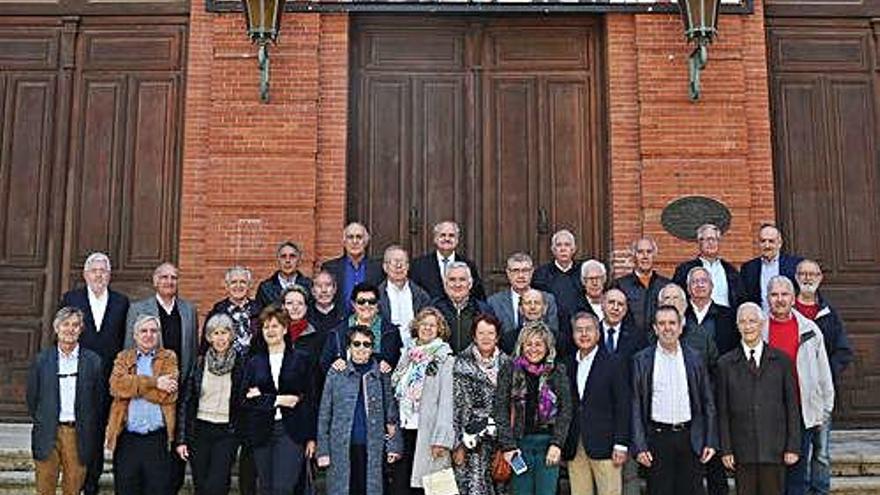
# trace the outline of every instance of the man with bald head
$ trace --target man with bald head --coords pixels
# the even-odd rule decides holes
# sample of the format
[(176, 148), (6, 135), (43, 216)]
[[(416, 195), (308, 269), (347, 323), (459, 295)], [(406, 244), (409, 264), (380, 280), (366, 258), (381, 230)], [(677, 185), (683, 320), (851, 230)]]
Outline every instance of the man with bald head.
[(602, 308), (604, 316), (600, 323), (601, 335), (601, 344), (608, 353), (620, 355), (624, 363), (628, 364), (630, 359), (634, 354), (648, 345), (647, 339), (641, 332), (634, 328), (626, 317), (628, 310), (626, 295), (619, 289), (611, 288), (602, 295)]
[(367, 248), (370, 238), (369, 233), (365, 226), (357, 222), (351, 222), (344, 228), (342, 240), (344, 253), (340, 256), (323, 263), (322, 269), (330, 273), (338, 286), (336, 294), (335, 304), (344, 308), (346, 314), (351, 313), (351, 293), (354, 287), (361, 283), (367, 283), (377, 287), (385, 277), (380, 263), (367, 257)]
[(435, 250), (416, 258), (412, 262), (410, 272), (410, 279), (428, 292), (432, 298), (442, 297), (445, 292), (445, 271), (452, 262), (459, 262), (466, 264), (471, 274), (472, 282), (470, 292), (471, 296), (482, 301), (487, 298), (483, 286), (476, 264), (457, 251), (461, 238), (461, 233), (459, 225), (452, 221), (442, 221), (434, 225), (433, 229)]
[(655, 241), (647, 236), (632, 243), (630, 248), (634, 264), (633, 272), (616, 279), (611, 286), (618, 288), (624, 292), (627, 298), (629, 313), (633, 321), (634, 327), (646, 336), (652, 334), (653, 313), (657, 306), (657, 296), (661, 288), (671, 281), (656, 271), (654, 265), (654, 261), (658, 250)]
[(797, 264), (801, 261), (802, 257), (785, 254), (781, 252), (783, 241), (781, 233), (775, 225), (767, 223), (760, 226), (758, 239), (760, 250), (760, 256), (746, 262), (741, 266), (741, 273), (745, 294), (745, 299), (760, 305), (766, 313), (769, 308), (767, 301), (766, 288), (770, 278), (777, 275), (784, 275), (794, 282)]

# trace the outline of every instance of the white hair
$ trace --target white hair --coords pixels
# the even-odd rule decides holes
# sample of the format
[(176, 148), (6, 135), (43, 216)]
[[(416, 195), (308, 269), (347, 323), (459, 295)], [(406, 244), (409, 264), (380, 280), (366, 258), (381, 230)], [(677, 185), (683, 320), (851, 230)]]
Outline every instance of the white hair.
[(555, 233), (551, 238), (551, 249), (555, 247), (558, 241), (562, 238), (566, 238), (574, 245), (576, 245), (576, 241), (573, 233), (567, 229), (561, 229)]
[(586, 277), (588, 272), (592, 270), (596, 270), (600, 272), (603, 277), (607, 279), (607, 270), (604, 264), (594, 259), (590, 259), (581, 264), (581, 280), (584, 280)]
[(83, 271), (86, 271), (90, 269), (91, 265), (101, 262), (105, 263), (107, 267), (107, 271), (112, 271), (111, 263), (109, 257), (105, 253), (101, 252), (92, 252), (86, 259), (83, 266)]
[(792, 294), (795, 293), (794, 285), (792, 281), (787, 277), (783, 275), (777, 275), (770, 278), (767, 285), (767, 292), (769, 293), (775, 285), (784, 285)]
[(224, 278), (225, 282), (228, 283), (230, 282), (232, 278), (238, 275), (243, 275), (246, 279), (249, 284), (252, 280), (252, 272), (247, 267), (236, 265), (229, 268), (226, 272)]
[(445, 269), (444, 278), (448, 276), (451, 271), (457, 269), (461, 269), (465, 270), (467, 278), (469, 283), (473, 283), (473, 279), (471, 271), (469, 266), (465, 262), (459, 261), (453, 261), (448, 264)]
[(763, 311), (761, 307), (757, 304), (753, 302), (745, 302), (738, 307), (736, 314), (737, 322), (745, 312), (749, 310), (754, 311), (758, 316), (761, 321), (766, 321), (766, 316)]

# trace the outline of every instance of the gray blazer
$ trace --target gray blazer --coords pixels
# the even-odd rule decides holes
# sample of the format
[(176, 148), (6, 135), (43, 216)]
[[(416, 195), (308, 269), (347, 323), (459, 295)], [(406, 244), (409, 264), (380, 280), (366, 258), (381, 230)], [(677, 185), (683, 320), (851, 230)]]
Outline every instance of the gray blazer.
[[(198, 316), (194, 305), (189, 302), (178, 297), (176, 301), (181, 318), (181, 356), (178, 356), (178, 363), (180, 371), (180, 383), (185, 383), (198, 354)], [(159, 317), (159, 307), (155, 295), (131, 303), (127, 314), (126, 325), (125, 348), (134, 348), (133, 331), (133, 326), (138, 317), (143, 314)]]
[[(511, 290), (509, 288), (498, 292), (489, 297), (487, 301), (494, 313), (502, 323), (502, 329), (503, 333), (507, 333), (516, 331), (520, 328), (514, 322), (514, 313)], [(547, 308), (544, 321), (558, 339), (559, 325), (557, 304), (554, 296), (548, 292), (541, 291), (543, 295)], [(520, 318), (520, 323), (522, 323), (522, 318)]]
[[(55, 448), (60, 408), (60, 396), (58, 372), (58, 348), (54, 345), (40, 353), (32, 364), (28, 376), (26, 398), (29, 414), (33, 422), (31, 451), (35, 460), (46, 460)], [(101, 359), (97, 354), (80, 345), (77, 371), (74, 410), (78, 452), (81, 459), (92, 459), (102, 446), (99, 445), (98, 432), (103, 426), (99, 420), (100, 411), (104, 410), (104, 398), (107, 394)]]

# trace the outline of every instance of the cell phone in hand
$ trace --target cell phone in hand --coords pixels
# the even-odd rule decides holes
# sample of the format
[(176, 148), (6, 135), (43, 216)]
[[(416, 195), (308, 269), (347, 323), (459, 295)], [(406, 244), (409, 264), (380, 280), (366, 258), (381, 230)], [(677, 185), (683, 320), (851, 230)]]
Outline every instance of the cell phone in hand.
[(528, 468), (520, 452), (516, 452), (509, 462), (513, 471), (517, 475), (519, 475), (526, 472)]

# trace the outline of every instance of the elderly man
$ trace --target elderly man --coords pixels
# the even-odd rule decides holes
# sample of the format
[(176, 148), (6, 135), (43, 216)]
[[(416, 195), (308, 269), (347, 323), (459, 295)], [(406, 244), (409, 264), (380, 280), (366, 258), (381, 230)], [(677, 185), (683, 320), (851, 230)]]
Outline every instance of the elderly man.
[(713, 280), (713, 288), (712, 299), (719, 305), (734, 308), (742, 301), (744, 291), (739, 273), (733, 265), (720, 257), (721, 230), (713, 224), (703, 224), (696, 230), (699, 253), (697, 258), (678, 265), (673, 276), (673, 280), (679, 287), (685, 287), (687, 282), (687, 274), (693, 267), (702, 266), (708, 270)]
[[(794, 364), (794, 372), (799, 393), (802, 417), (802, 435), (801, 452), (805, 453), (809, 451), (813, 436), (831, 419), (835, 394), (830, 366), (822, 332), (814, 322), (793, 309), (795, 297), (793, 284), (789, 278), (780, 275), (770, 278), (767, 289), (770, 306), (770, 317), (763, 329), (763, 336), (770, 346), (783, 352)], [(807, 468), (808, 458), (804, 456), (787, 470), (785, 483), (787, 495), (797, 495), (807, 493)]]
[(113, 453), (114, 491), (119, 494), (154, 495), (176, 493), (174, 471), (175, 461), (171, 450), (175, 429), (175, 412), (179, 381), (178, 362), (174, 352), (162, 347), (162, 335), (160, 317), (148, 314), (140, 314), (134, 322), (132, 333), (135, 347), (120, 352), (115, 361), (110, 381), (110, 392), (113, 398), (106, 434), (108, 447)]
[(584, 262), (581, 266), (581, 278), (584, 288), (584, 292), (579, 302), (578, 311), (586, 311), (595, 315), (600, 320), (604, 318), (604, 314), (602, 308), (602, 298), (606, 288), (607, 278), (607, 269), (602, 263), (594, 259), (591, 259)]
[[(844, 325), (834, 308), (819, 294), (818, 290), (823, 278), (821, 266), (813, 260), (803, 260), (796, 267), (796, 277), (799, 290), (795, 302), (795, 308), (805, 317), (815, 322), (821, 330), (831, 369), (832, 379), (836, 391), (840, 375), (853, 360), (853, 352), (850, 346)], [(830, 482), (830, 442), (831, 421), (822, 424), (812, 436), (812, 448), (810, 458), (810, 488), (817, 493), (828, 493)]]
[(284, 240), (276, 250), (276, 257), (278, 268), (270, 277), (260, 283), (256, 295), (256, 300), (261, 309), (271, 304), (279, 303), (281, 295), (287, 288), (298, 285), (310, 290), (313, 282), (298, 270), (300, 264), (302, 260), (303, 252), (299, 245), (290, 240)]
[(457, 262), (462, 262), (467, 265), (473, 279), (470, 296), (480, 300), (485, 300), (486, 296), (476, 265), (471, 261), (456, 251), (460, 241), (460, 227), (453, 221), (443, 221), (434, 225), (433, 230), (436, 250), (413, 260), (410, 275), (411, 280), (427, 291), (432, 298), (442, 297), (445, 292), (445, 273), (450, 263)]
[[(197, 324), (198, 318), (195, 306), (191, 303), (178, 297), (178, 288), (179, 272), (175, 265), (167, 262), (158, 266), (153, 272), (153, 285), (155, 289), (155, 295), (132, 303), (127, 314), (127, 327), (131, 330), (126, 333), (126, 347), (130, 348), (135, 344), (134, 335), (134, 324), (142, 316), (155, 316), (160, 323), (161, 341), (164, 349), (174, 352), (181, 382), (185, 383), (198, 355), (199, 335)], [(185, 462), (174, 456), (171, 463), (171, 488), (174, 494), (178, 492), (183, 484), (185, 472)]]
[(103, 452), (99, 430), (103, 427), (106, 384), (101, 359), (98, 354), (80, 345), (79, 339), (84, 327), (84, 314), (79, 308), (65, 306), (56, 313), (52, 325), (58, 344), (40, 352), (33, 363), (28, 376), (26, 397), (29, 414), (33, 422), (32, 441), (32, 452), (35, 463), (37, 495), (55, 495), (60, 469), (62, 478), (61, 485), (63, 495), (78, 495), (84, 484), (89, 463)]
[(582, 298), (583, 288), (580, 276), (580, 264), (574, 260), (577, 247), (574, 235), (568, 230), (564, 229), (556, 232), (551, 239), (551, 250), (554, 259), (536, 269), (531, 284), (535, 288), (553, 294), (557, 304), (560, 321), (566, 321), (559, 326), (567, 328), (570, 323), (570, 317), (576, 312)]
[(86, 495), (96, 495), (99, 489), (98, 482), (104, 466), (104, 430), (111, 401), (106, 386), (115, 356), (122, 350), (126, 332), (126, 319), (130, 301), (126, 296), (109, 288), (111, 277), (111, 261), (105, 253), (95, 252), (86, 258), (83, 268), (83, 275), (86, 285), (63, 294), (60, 307), (68, 306), (78, 308), (84, 315), (82, 332), (78, 339), (83, 348), (93, 351), (101, 358), (105, 386), (101, 388), (104, 392), (101, 403), (98, 407), (96, 418), (100, 426), (97, 431), (97, 448), (92, 458), (83, 459), (87, 468), (87, 472), (83, 490)]
[(444, 279), (445, 292), (443, 296), (434, 299), (431, 305), (437, 308), (443, 314), (451, 333), (449, 343), (455, 353), (459, 352), (464, 349), (472, 342), (471, 329), (473, 321), (478, 315), (483, 313), (494, 314), (489, 305), (471, 295), (474, 281), (469, 267), (465, 262), (457, 261), (448, 263)]
[[(252, 284), (252, 273), (248, 268), (241, 266), (233, 266), (226, 271), (224, 279), (226, 291), (226, 297), (215, 304), (205, 318), (206, 323), (213, 316), (217, 314), (224, 314), (230, 317), (233, 323), (234, 339), (232, 343), (234, 348), (241, 357), (246, 357), (249, 352), (253, 336), (258, 324), (259, 313), (262, 306), (255, 300), (250, 298), (250, 291)], [(203, 347), (207, 345), (203, 337)]]
[(701, 327), (713, 338), (719, 355), (723, 355), (736, 348), (739, 340), (736, 333), (734, 311), (727, 307), (719, 305), (712, 300), (713, 283), (709, 271), (702, 266), (692, 268), (689, 272), (687, 278), (687, 291), (690, 302), (685, 315), (686, 327)]
[[(672, 306), (678, 310), (682, 324), (683, 332), (680, 337), (681, 341), (701, 355), (708, 370), (714, 371), (719, 354), (714, 340), (703, 327), (695, 326), (687, 326), (685, 319), (687, 308), (687, 297), (685, 291), (675, 283), (670, 283), (662, 289), (658, 295), (658, 304)], [(648, 339), (652, 342), (656, 339), (655, 335)]]
[(623, 291), (626, 296), (630, 315), (633, 321), (634, 328), (646, 336), (652, 333), (651, 324), (657, 303), (657, 296), (661, 288), (671, 281), (657, 272), (654, 268), (654, 260), (658, 251), (655, 240), (645, 237), (633, 242), (630, 248), (634, 263), (634, 268), (632, 272), (613, 281), (612, 286)]
[(737, 495), (779, 495), (784, 489), (785, 466), (797, 462), (800, 450), (800, 423), (797, 395), (792, 372), (792, 363), (782, 352), (766, 345), (762, 338), (761, 331), (766, 319), (760, 307), (752, 302), (745, 302), (737, 310), (737, 324), (742, 342), (718, 361), (718, 381), (717, 379), (720, 452), (724, 466), (735, 473)]
[[(565, 360), (572, 392), (577, 393), (574, 403), (573, 417), (564, 451), (564, 457), (567, 461), (572, 494), (577, 495), (620, 495), (622, 491), (621, 468), (627, 459), (632, 395), (624, 368), (625, 364), (620, 357), (609, 353), (600, 345), (601, 335), (597, 318), (588, 312), (579, 312), (572, 317), (572, 335), (577, 351)], [(594, 481), (598, 490), (594, 492)]]
[(680, 312), (672, 306), (660, 305), (655, 313), (654, 329), (657, 336), (657, 345), (643, 349), (634, 356), (632, 366), (632, 444), (630, 450), (638, 462), (648, 470), (648, 493), (652, 495), (686, 495), (703, 493), (700, 463), (705, 464), (714, 456), (717, 447), (716, 414), (713, 390), (708, 371), (701, 356), (688, 346), (680, 342), (682, 324)]
[(600, 345), (610, 354), (619, 355), (626, 365), (633, 355), (648, 345), (648, 339), (633, 327), (630, 320), (626, 319), (628, 308), (625, 294), (620, 289), (610, 289), (602, 296), (602, 310), (604, 317), (601, 321), (600, 328), (601, 340)]
[[(511, 255), (506, 261), (506, 273), (509, 284), (509, 289), (499, 291), (488, 298), (487, 302), (496, 316), (502, 322), (502, 334), (517, 332), (521, 327), (523, 317), (520, 311), (520, 302), (523, 294), (532, 289), (532, 278), (534, 271), (532, 258), (527, 254), (518, 252)], [(559, 327), (558, 312), (556, 301), (553, 295), (545, 292), (542, 297), (542, 301), (545, 311), (543, 318), (554, 334), (558, 336)]]
[(327, 332), (337, 327), (345, 318), (344, 309), (341, 305), (336, 304), (337, 284), (332, 274), (326, 271), (322, 270), (315, 275), (311, 292), (312, 296), (309, 306), (307, 316), (308, 321), (312, 324), (319, 333), (323, 332)]
[(794, 282), (797, 264), (801, 261), (801, 257), (781, 253), (783, 242), (781, 233), (777, 227), (771, 224), (763, 224), (759, 230), (760, 256), (748, 261), (741, 266), (741, 275), (744, 291), (744, 299), (761, 305), (764, 311), (768, 311), (766, 288), (770, 278), (777, 275), (784, 275)]
[(379, 311), (383, 318), (397, 326), (399, 330), (404, 348), (408, 348), (413, 341), (410, 324), (416, 314), (423, 308), (430, 304), (431, 298), (426, 291), (408, 279), (409, 261), (407, 251), (398, 245), (392, 245), (385, 249), (383, 267), (387, 278), (379, 286)]
[[(547, 325), (553, 333), (557, 343), (557, 347), (562, 348), (557, 330), (550, 327), (547, 321), (548, 311), (548, 307), (546, 297), (553, 295), (534, 289), (527, 289), (519, 299), (519, 305), (517, 309), (519, 320), (516, 327), (510, 331), (502, 331), (499, 345), (500, 349), (509, 355), (513, 353), (517, 340), (522, 329), (527, 323), (535, 321), (540, 321)], [(558, 355), (563, 354), (558, 349)]]
[(354, 287), (361, 283), (366, 283), (376, 286), (383, 280), (383, 274), (381, 266), (378, 262), (370, 259), (366, 255), (366, 249), (369, 243), (370, 237), (366, 227), (356, 221), (347, 225), (343, 232), (343, 246), (344, 252), (342, 256), (327, 261), (322, 265), (322, 269), (330, 273), (339, 286), (334, 304), (342, 306), (347, 316), (351, 311), (351, 293)]

